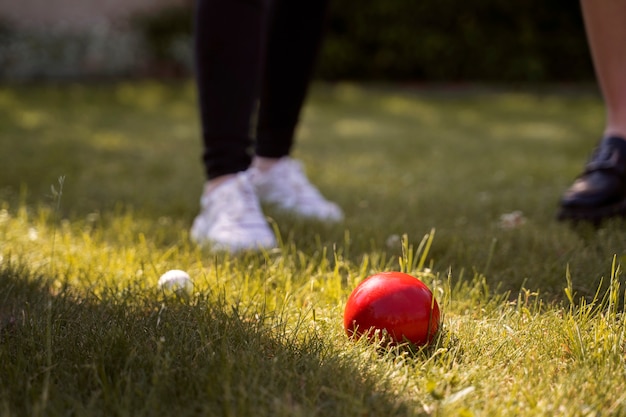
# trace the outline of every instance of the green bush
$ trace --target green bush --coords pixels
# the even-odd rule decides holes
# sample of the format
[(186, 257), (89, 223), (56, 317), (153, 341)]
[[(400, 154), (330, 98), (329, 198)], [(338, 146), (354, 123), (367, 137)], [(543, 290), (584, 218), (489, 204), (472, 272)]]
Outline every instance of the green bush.
[(127, 77), (135, 74), (138, 68), (146, 59), (142, 42), (134, 31), (121, 29), (110, 25), (95, 25), (87, 29), (77, 30), (57, 25), (43, 26), (31, 28), (19, 28), (0, 18), (0, 81), (18, 81), (76, 79), (93, 79)]
[(325, 79), (367, 79), (445, 81), (458, 80), (515, 81), (566, 81), (585, 80), (593, 77), (579, 4), (570, 0), (512, 2), (505, 0), (445, 0), (433, 1), (399, 0), (333, 0), (329, 15), (326, 40), (319, 61), (318, 76)]
[(137, 15), (130, 21), (133, 27), (143, 39), (149, 61), (148, 65), (151, 69), (147, 74), (154, 75), (171, 75), (191, 72), (193, 67), (192, 52), (192, 22), (193, 12), (191, 6), (172, 6), (155, 12)]

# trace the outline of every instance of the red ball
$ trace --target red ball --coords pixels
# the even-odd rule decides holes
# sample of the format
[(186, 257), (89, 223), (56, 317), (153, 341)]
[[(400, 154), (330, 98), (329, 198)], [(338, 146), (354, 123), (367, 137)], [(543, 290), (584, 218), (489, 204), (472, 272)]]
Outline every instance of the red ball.
[(393, 343), (397, 344), (408, 341), (419, 346), (427, 344), (432, 341), (439, 328), (440, 320), (440, 312), (438, 304), (429, 288), (422, 282), (413, 276), (399, 272), (383, 272), (368, 277), (355, 288), (348, 298), (344, 313), (344, 328), (349, 337), (359, 337), (365, 334), (372, 339), (375, 330), (386, 330)]

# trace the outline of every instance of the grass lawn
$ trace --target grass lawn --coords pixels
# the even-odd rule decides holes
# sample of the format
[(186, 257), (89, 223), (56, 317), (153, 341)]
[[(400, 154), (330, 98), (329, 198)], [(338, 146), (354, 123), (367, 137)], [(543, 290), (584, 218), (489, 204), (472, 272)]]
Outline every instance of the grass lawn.
[[(421, 88), (387, 85), (315, 84), (303, 115), (294, 156), (304, 161), (310, 179), (345, 210), (346, 222), (332, 226), (295, 219), (267, 208), (266, 213), (282, 241), (279, 251), (233, 256), (211, 253), (190, 243), (187, 231), (196, 212), (203, 179), (195, 94), (192, 83), (123, 82), (110, 84), (0, 85), (0, 416), (97, 416), (216, 415), (233, 416), (583, 416), (626, 415), (625, 324), (621, 264), (626, 258), (626, 223), (612, 219), (599, 228), (575, 227), (554, 221), (558, 198), (582, 167), (603, 126), (602, 102), (593, 89)], [(422, 350), (391, 349), (346, 339), (342, 326), (343, 307), (352, 289), (366, 276), (384, 270), (403, 270), (420, 278), (434, 291), (443, 312), (443, 328), (434, 344)], [(160, 275), (170, 269), (184, 269), (194, 278), (194, 292), (188, 297), (161, 292), (156, 285)]]

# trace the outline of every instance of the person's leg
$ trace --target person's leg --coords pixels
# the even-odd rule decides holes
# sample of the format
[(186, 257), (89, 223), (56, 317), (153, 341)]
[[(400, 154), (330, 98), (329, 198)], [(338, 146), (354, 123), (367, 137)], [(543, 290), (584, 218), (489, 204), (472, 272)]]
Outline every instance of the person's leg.
[(327, 0), (274, 0), (269, 20), (268, 34), (262, 83), (258, 121), (255, 155), (267, 158), (278, 158), (289, 155), (293, 142), (294, 132), (309, 85), (320, 46), (328, 2)]
[(274, 0), (270, 16), (258, 120), (255, 154), (249, 173), (259, 198), (264, 202), (300, 216), (328, 221), (337, 221), (343, 219), (343, 213), (336, 204), (325, 199), (314, 185), (308, 181), (300, 163), (289, 157), (293, 144), (295, 131), (313, 72), (322, 37), (328, 0)]
[(581, 0), (582, 8), (589, 45), (599, 86), (603, 96), (606, 110), (606, 122), (603, 137), (584, 171), (564, 194), (561, 200), (560, 220), (586, 220), (597, 222), (607, 217), (626, 215), (626, 33), (626, 0)]
[(190, 231), (191, 239), (200, 244), (210, 243), (212, 249), (232, 251), (275, 247), (276, 240), (264, 217), (252, 184), (245, 172), (251, 163), (251, 119), (258, 97), (259, 83), (262, 66), (269, 0), (198, 0), (194, 25), (196, 72), (204, 152), (203, 157), (207, 181), (200, 201), (201, 211), (194, 221)]
[(196, 75), (204, 151), (203, 158), (207, 179), (212, 180), (221, 176), (236, 173), (247, 169), (251, 160), (250, 154), (252, 145), (251, 134), (251, 118), (258, 99), (260, 76), (262, 71), (263, 53), (269, 8), (269, 0), (197, 0), (194, 25)]
[(604, 98), (607, 116), (605, 136), (618, 136), (626, 138), (626, 0), (582, 0), (581, 2), (588, 40), (599, 85)]

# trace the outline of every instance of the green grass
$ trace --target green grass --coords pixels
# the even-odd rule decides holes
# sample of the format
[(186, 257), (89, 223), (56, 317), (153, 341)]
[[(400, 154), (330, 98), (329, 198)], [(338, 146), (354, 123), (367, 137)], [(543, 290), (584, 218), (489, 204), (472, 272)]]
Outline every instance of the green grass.
[[(282, 242), (278, 251), (237, 256), (213, 255), (189, 242), (188, 229), (196, 211), (203, 180), (197, 115), (193, 84), (140, 82), (96, 85), (33, 85), (0, 87), (0, 351), (0, 416), (55, 415), (395, 416), (450, 415), (582, 416), (626, 414), (625, 333), (621, 264), (626, 258), (624, 221), (612, 220), (598, 229), (571, 227), (553, 220), (559, 195), (577, 174), (603, 126), (603, 108), (596, 93), (583, 89), (419, 89), (399, 86), (315, 85), (304, 113), (295, 156), (303, 160), (313, 181), (345, 210), (347, 218), (339, 227), (305, 222), (267, 210)], [(403, 270), (422, 278), (433, 290), (443, 310), (443, 330), (434, 344), (425, 350), (387, 349), (346, 339), (342, 327), (343, 306), (350, 292), (364, 277), (382, 270)], [(185, 269), (194, 279), (195, 289), (189, 297), (163, 293), (155, 287), (160, 274), (170, 269)], [(501, 226), (501, 215), (521, 210), (526, 222), (512, 229)], [(432, 237), (429, 249), (422, 243)]]

